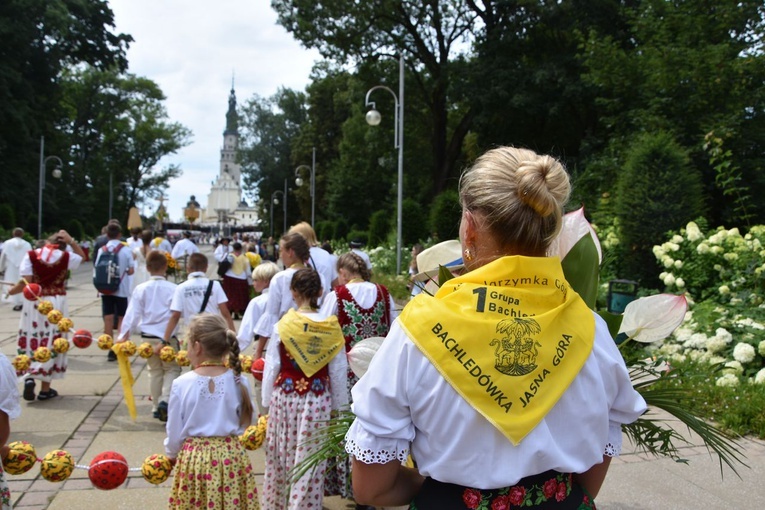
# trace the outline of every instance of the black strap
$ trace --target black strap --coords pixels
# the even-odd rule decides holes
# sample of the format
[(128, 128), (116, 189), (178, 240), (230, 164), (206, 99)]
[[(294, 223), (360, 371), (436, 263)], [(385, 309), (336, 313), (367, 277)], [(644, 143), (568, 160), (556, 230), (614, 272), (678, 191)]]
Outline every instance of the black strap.
[(201, 307), (198, 313), (202, 313), (205, 309), (209, 300), (214, 282), (213, 280), (210, 280), (207, 287)]

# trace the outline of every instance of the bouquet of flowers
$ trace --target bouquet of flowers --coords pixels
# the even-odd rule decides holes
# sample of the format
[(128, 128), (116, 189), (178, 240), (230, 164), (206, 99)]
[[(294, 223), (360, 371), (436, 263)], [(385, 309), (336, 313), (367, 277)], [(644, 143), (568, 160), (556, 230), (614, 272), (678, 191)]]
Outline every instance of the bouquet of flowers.
[(172, 257), (170, 253), (164, 252), (167, 262), (167, 266), (166, 275), (175, 275), (177, 271), (178, 267), (177, 261)]

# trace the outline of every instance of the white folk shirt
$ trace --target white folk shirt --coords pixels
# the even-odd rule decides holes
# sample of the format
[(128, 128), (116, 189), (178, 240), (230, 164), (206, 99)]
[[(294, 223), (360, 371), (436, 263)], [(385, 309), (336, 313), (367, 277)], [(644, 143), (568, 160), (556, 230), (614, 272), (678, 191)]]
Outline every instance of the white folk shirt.
[[(164, 441), (165, 451), (168, 457), (176, 458), (185, 439), (189, 437), (204, 437), (241, 435), (245, 429), (238, 424), (242, 405), (242, 397), (240, 386), (245, 388), (249, 399), (249, 389), (246, 384), (237, 383), (232, 369), (216, 377), (201, 376), (192, 370), (180, 376), (173, 381), (168, 404), (167, 436)], [(213, 394), (208, 390), (211, 378), (215, 388)], [(241, 382), (245, 381), (241, 375)]]
[[(187, 319), (199, 313), (209, 281), (204, 272), (191, 272), (189, 279), (177, 286), (174, 293), (170, 307), (172, 311), (180, 311), (182, 319)], [(228, 300), (219, 282), (214, 280), (211, 292), (207, 305), (203, 311), (220, 315), (219, 304), (228, 302)]]
[(371, 362), (368, 371), (352, 389), (352, 409), (356, 417), (346, 436), (346, 451), (360, 461), (367, 463), (384, 463), (395, 460), (405, 461), (410, 449), (421, 474), (443, 482), (484, 489), (492, 489), (515, 485), (523, 477), (551, 470), (569, 473), (580, 473), (601, 462), (604, 454), (617, 457), (621, 448), (621, 424), (631, 423), (645, 411), (646, 405), (642, 397), (634, 390), (622, 357), (602, 319), (594, 313), (596, 324), (594, 348), (582, 369), (557, 403), (536, 427), (516, 447), (456, 392), (408, 337), (397, 321)]
[(139, 330), (143, 334), (163, 338), (167, 324), (171, 315), (171, 304), (177, 285), (160, 276), (151, 276), (149, 280), (137, 286), (132, 293), (120, 330), (119, 340), (123, 340), (129, 332)]
[(322, 279), (323, 292), (323, 296), (328, 295), (332, 290), (332, 283), (337, 277), (336, 259), (324, 249), (317, 247), (310, 247), (310, 257), (306, 264), (314, 268), (320, 275)]
[(156, 238), (150, 242), (150, 246), (152, 250), (157, 250), (161, 252), (168, 253), (172, 253), (172, 246), (170, 242), (166, 239), (162, 238), (160, 242), (156, 244)]
[[(373, 305), (377, 297), (377, 293), (378, 289), (377, 285), (371, 282), (356, 282), (346, 284), (346, 287), (356, 302), (363, 308), (368, 309)], [(322, 304), (320, 311), (323, 316), (337, 315), (338, 311), (338, 302), (336, 293), (333, 290), (325, 299)], [(389, 308), (390, 306), (389, 324), (392, 324), (395, 319), (399, 314), (394, 301), (389, 292)]]
[(171, 255), (174, 259), (178, 259), (191, 254), (201, 252), (197, 246), (194, 242), (187, 238), (182, 238), (184, 239), (179, 240), (173, 248)]
[[(61, 250), (57, 249), (52, 250), (46, 246), (35, 250), (40, 260), (46, 261), (52, 264), (58, 261), (64, 253)], [(27, 251), (21, 263), (19, 269), (20, 275), (25, 277), (33, 275), (33, 270), (30, 258)], [(69, 253), (68, 267), (69, 271), (78, 268), (82, 260), (82, 257), (74, 253)]]
[(265, 288), (261, 294), (250, 301), (243, 315), (237, 336), (240, 352), (244, 352), (253, 341), (255, 335), (254, 330), (256, 324), (259, 318), (264, 314), (268, 298), (269, 288)]
[(234, 250), (230, 245), (219, 244), (216, 248), (213, 255), (216, 261), (219, 262), (223, 261), (226, 256)]
[[(330, 391), (333, 410), (345, 409), (348, 405), (348, 393), (347, 389), (348, 369), (347, 357), (342, 350), (330, 360), (328, 367), (330, 383)], [(281, 342), (278, 332), (278, 327), (274, 327), (269, 342), (269, 348), (266, 352), (266, 357), (262, 385), (262, 404), (265, 408), (270, 406), (275, 382), (281, 370), (281, 362), (279, 346)], [(317, 312), (299, 313), (304, 316), (315, 321), (321, 321), (326, 317)]]
[(2, 253), (0, 256), (0, 271), (5, 271), (5, 280), (15, 283), (19, 278), (19, 271), (20, 265), (24, 257), (32, 248), (29, 242), (19, 237), (14, 237), (3, 243)]
[(127, 245), (131, 248), (131, 250), (137, 249), (143, 247), (143, 240), (140, 238), (135, 238), (131, 236), (126, 241)]
[[(253, 333), (263, 337), (270, 337), (274, 327), (284, 314), (291, 308), (298, 308), (292, 297), (290, 287), (292, 278), (297, 269), (293, 268), (288, 268), (277, 273), (272, 279), (269, 286), (268, 298), (265, 311), (259, 318), (253, 330)], [(320, 273), (322, 283), (324, 287), (324, 280)]]

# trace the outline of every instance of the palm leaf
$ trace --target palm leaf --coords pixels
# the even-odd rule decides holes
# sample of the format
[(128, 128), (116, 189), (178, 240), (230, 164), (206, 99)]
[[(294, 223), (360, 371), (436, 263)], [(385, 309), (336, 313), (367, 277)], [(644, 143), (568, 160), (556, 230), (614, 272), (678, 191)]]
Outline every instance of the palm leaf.
[(302, 461), (291, 468), (287, 473), (287, 479), (290, 488), (307, 473), (312, 473), (326, 461), (329, 467), (335, 465), (339, 459), (348, 457), (344, 447), (344, 438), (355, 417), (351, 411), (340, 411), (337, 416), (320, 422), (320, 426), (312, 432), (311, 438), (301, 442), (298, 446), (311, 450), (311, 454)]

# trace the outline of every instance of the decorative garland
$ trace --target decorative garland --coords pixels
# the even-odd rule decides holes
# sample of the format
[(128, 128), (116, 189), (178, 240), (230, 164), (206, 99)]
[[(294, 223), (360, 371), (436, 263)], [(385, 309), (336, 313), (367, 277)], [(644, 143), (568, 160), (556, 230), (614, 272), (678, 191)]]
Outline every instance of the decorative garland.
[[(63, 482), (70, 477), (74, 469), (86, 469), (93, 485), (98, 489), (107, 490), (115, 489), (124, 483), (130, 471), (140, 471), (147, 482), (157, 485), (166, 481), (170, 476), (173, 465), (168, 457), (162, 454), (153, 454), (145, 459), (140, 468), (130, 468), (124, 456), (114, 451), (106, 451), (96, 455), (88, 465), (76, 465), (70, 453), (59, 449), (50, 451), (43, 458), (38, 458), (34, 446), (25, 441), (16, 441), (8, 444), (8, 454), (2, 460), (4, 470), (11, 475), (23, 474), (30, 470), (38, 461), (41, 465), (40, 473), (43, 478), (51, 482)], [(265, 439), (267, 426), (267, 416), (260, 416), (256, 424), (248, 426), (243, 434), (239, 436), (239, 441), (246, 450), (255, 450), (261, 447)]]
[[(153, 454), (146, 458), (140, 468), (129, 468), (125, 457), (115, 451), (105, 451), (95, 456), (89, 465), (76, 465), (71, 454), (63, 450), (52, 450), (41, 458), (37, 457), (34, 447), (26, 441), (16, 441), (8, 444), (8, 453), (2, 460), (3, 468), (11, 475), (23, 474), (30, 470), (36, 462), (40, 462), (41, 477), (51, 482), (61, 482), (69, 478), (75, 468), (87, 470), (90, 480), (96, 488), (107, 490), (115, 489), (124, 483), (129, 471), (140, 471), (147, 482), (160, 485), (170, 477), (173, 465), (164, 454)], [(24, 281), (26, 285), (23, 291), (25, 298), (31, 301), (38, 300), (36, 308), (51, 324), (57, 325), (60, 333), (67, 335), (74, 327), (73, 321), (54, 308), (52, 302), (41, 299), (41, 289), (39, 284)], [(137, 346), (130, 340), (115, 344), (111, 335), (103, 334), (97, 338), (97, 346), (103, 350), (112, 350), (119, 356), (132, 356), (137, 354), (146, 360), (155, 353), (151, 343), (145, 342)], [(261, 416), (255, 425), (250, 425), (238, 439), (246, 450), (254, 450), (260, 448), (266, 438), (267, 416)], [(186, 349), (177, 351), (171, 346), (164, 346), (159, 353), (160, 359), (165, 362), (175, 361), (181, 367), (190, 365)], [(75, 330), (72, 341), (76, 347), (84, 349), (90, 346), (93, 340), (92, 334), (87, 330)], [(18, 354), (11, 363), (20, 374), (29, 370), (32, 360), (25, 354)], [(53, 352), (60, 354), (66, 353), (71, 347), (66, 335), (53, 340)], [(48, 347), (41, 346), (34, 350), (34, 361), (44, 363), (50, 360), (52, 353)], [(250, 373), (253, 363), (253, 356), (239, 355), (243, 372)], [(259, 369), (252, 376), (262, 378), (262, 363), (254, 363)]]

